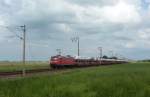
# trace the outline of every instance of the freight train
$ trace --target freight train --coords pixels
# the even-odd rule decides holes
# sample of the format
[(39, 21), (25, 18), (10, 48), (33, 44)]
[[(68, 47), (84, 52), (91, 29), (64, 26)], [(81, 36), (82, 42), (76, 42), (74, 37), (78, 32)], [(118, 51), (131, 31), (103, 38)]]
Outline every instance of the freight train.
[(64, 56), (58, 55), (56, 56), (52, 56), (50, 60), (50, 65), (52, 68), (56, 68), (71, 67), (81, 67), (92, 66), (107, 65), (116, 64), (120, 64), (127, 63), (127, 61), (115, 59), (109, 59), (95, 58), (88, 58), (78, 57), (74, 57), (67, 55), (69, 56)]

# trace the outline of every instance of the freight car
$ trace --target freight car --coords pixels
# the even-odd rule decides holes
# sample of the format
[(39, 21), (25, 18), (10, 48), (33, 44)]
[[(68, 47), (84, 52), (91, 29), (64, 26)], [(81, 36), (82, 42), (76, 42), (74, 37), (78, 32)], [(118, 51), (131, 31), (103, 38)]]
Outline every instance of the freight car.
[(98, 59), (92, 58), (85, 58), (81, 57), (83, 58), (79, 57), (72, 57), (68, 55), (69, 56), (64, 56), (59, 55), (55, 56), (52, 56), (50, 60), (50, 65), (52, 68), (56, 68), (71, 67), (79, 67), (94, 66), (104, 65), (119, 64), (126, 63), (126, 61), (115, 59), (100, 59), (96, 58)]

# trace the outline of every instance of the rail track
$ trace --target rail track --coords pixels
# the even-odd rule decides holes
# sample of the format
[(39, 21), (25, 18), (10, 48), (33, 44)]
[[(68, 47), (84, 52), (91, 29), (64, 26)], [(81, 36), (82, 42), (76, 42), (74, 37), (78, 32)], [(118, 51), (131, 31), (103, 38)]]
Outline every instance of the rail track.
[[(25, 71), (26, 75), (26, 76), (34, 74), (42, 73), (46, 72), (44, 73), (48, 72), (52, 73), (57, 72), (65, 72), (65, 71), (73, 69), (74, 68), (59, 68), (55, 69), (49, 68), (45, 68), (41, 69), (33, 69), (27, 70)], [(0, 74), (0, 79), (3, 78), (16, 77), (23, 77), (23, 74), (22, 70), (17, 70), (19, 71), (3, 71), (5, 72), (1, 71)]]
[[(56, 68), (54, 69), (50, 68), (38, 69), (34, 69), (26, 70), (25, 73), (26, 71), (26, 76), (38, 73), (51, 72), (51, 73), (54, 72), (58, 72), (62, 71), (60, 72), (70, 70), (77, 68), (75, 69), (79, 68), (83, 68), (83, 67), (72, 67), (70, 68)], [(23, 76), (22, 70), (17, 70), (19, 71), (3, 71), (5, 72), (1, 71), (0, 74), (0, 79), (3, 78), (15, 77), (19, 77)], [(88, 68), (89, 67), (85, 67), (84, 68)]]
[[(88, 68), (92, 67), (103, 66), (109, 66), (107, 65), (98, 65), (96, 66), (90, 66), (82, 67), (78, 67), (64, 68), (54, 68), (56, 69), (48, 68), (38, 69), (34, 69), (26, 70), (25, 73), (26, 71), (26, 76), (33, 74), (45, 72), (49, 72), (53, 73), (51, 72), (65, 71), (69, 69), (82, 68), (86, 68), (90, 67)], [(5, 72), (1, 71), (0, 74), (0, 79), (3, 78), (12, 77), (16, 76), (14, 77), (23, 76), (22, 70), (17, 70), (19, 71), (5, 71), (7, 72), (3, 71)]]
[[(19, 71), (12, 71), (0, 72), (0, 78), (8, 77), (15, 76), (22, 76), (22, 70), (17, 70)], [(38, 73), (51, 71), (51, 72), (55, 70), (49, 68), (46, 68), (42, 69), (33, 69), (24, 71), (26, 72), (26, 75)]]

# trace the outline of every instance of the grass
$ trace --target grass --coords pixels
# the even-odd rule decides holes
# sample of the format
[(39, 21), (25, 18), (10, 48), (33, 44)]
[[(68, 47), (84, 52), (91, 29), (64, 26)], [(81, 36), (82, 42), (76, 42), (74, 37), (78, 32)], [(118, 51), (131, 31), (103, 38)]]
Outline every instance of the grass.
[(23, 66), (22, 62), (0, 62), (0, 72), (3, 71), (13, 71), (22, 70), (23, 68), (28, 69), (32, 69), (45, 68), (49, 68), (49, 66), (48, 62), (36, 61), (38, 62), (34, 61), (30, 61), (25, 63), (27, 64), (24, 66)]
[(117, 65), (107, 66), (95, 67), (80, 69), (75, 69), (70, 71), (72, 72), (68, 73), (62, 73), (41, 75), (32, 77), (22, 78), (10, 79), (12, 80), (5, 79), (1, 79), (0, 82), (0, 97), (150, 97), (150, 63), (129, 63), (131, 64)]

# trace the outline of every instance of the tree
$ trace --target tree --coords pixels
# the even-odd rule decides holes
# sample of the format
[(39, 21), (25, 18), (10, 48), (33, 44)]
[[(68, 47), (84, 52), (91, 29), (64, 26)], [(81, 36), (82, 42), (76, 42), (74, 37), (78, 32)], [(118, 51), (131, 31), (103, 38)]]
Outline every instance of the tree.
[(105, 59), (108, 59), (108, 56), (105, 55), (101, 58)]

